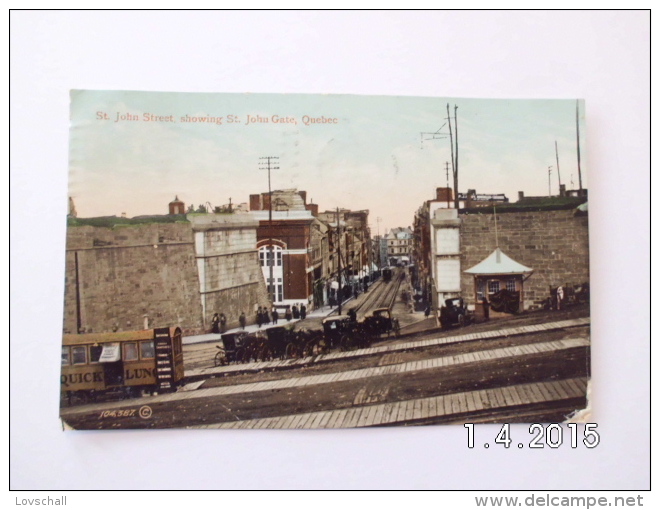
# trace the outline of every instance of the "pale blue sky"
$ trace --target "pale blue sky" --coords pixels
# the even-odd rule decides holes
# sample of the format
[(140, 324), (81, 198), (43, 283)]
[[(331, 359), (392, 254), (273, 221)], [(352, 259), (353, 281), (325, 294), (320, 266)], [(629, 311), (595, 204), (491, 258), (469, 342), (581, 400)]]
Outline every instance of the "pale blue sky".
[[(554, 195), (558, 189), (554, 142), (558, 143), (562, 183), (578, 185), (575, 124), (575, 100), (512, 100), (333, 95), (226, 94), (94, 91), (73, 91), (71, 112), (70, 191), (80, 216), (163, 214), (176, 194), (187, 204), (218, 204), (247, 202), (249, 194), (267, 191), (267, 174), (259, 169), (261, 156), (279, 156), (279, 170), (272, 171), (272, 189), (298, 187), (323, 210), (338, 207), (370, 210), (370, 222), (376, 232), (376, 217), (382, 218), (380, 229), (411, 225), (414, 213), (423, 201), (434, 197), (436, 187), (446, 185), (445, 162), (450, 160), (450, 139), (421, 142), (421, 132), (434, 132), (445, 124), (447, 103), (458, 106), (459, 190), (475, 189), (480, 193), (504, 193), (514, 202), (519, 190), (528, 195), (548, 195), (548, 166), (552, 166), (551, 187)], [(587, 187), (585, 143), (584, 103), (580, 103), (581, 162), (583, 187)], [(184, 115), (224, 117), (221, 125), (180, 122)], [(337, 124), (303, 125), (305, 116), (337, 118)], [(142, 121), (144, 113), (174, 117), (175, 123)], [(273, 115), (295, 118), (297, 123), (273, 124)], [(118, 113), (137, 115), (141, 121), (115, 121)], [(270, 119), (268, 123), (246, 124), (248, 115)], [(107, 113), (109, 120), (98, 120), (97, 112)], [(234, 115), (241, 123), (228, 123), (228, 115)]]

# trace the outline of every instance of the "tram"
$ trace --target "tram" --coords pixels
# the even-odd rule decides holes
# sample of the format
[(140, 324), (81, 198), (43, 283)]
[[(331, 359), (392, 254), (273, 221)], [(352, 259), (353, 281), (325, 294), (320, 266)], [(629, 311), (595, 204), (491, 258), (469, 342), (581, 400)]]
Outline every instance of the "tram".
[(114, 393), (124, 397), (136, 397), (147, 393), (175, 391), (184, 377), (182, 342), (182, 332), (178, 326), (145, 330), (109, 333), (65, 334), (63, 338), (62, 351), (61, 392), (70, 403), (74, 400), (84, 403), (106, 393)]

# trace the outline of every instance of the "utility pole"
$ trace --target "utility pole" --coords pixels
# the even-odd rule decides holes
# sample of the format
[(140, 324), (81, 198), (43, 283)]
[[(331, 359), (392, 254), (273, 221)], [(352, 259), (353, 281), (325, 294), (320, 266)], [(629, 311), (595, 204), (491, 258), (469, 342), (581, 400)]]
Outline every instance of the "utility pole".
[[(278, 157), (269, 156), (260, 158), (258, 159), (263, 160), (261, 170), (268, 170), (268, 182), (269, 204), (269, 240), (268, 251), (266, 259), (269, 266), (269, 282), (268, 289), (271, 300), (271, 303), (275, 303), (275, 294), (274, 277), (273, 273), (275, 260), (272, 236), (273, 229), (272, 226), (272, 201), (271, 178), (271, 170), (275, 170), (279, 169), (279, 166), (273, 166), (277, 163)], [(272, 160), (273, 165), (270, 164)]]
[(576, 100), (576, 123), (577, 145), (577, 162), (579, 182), (579, 189), (581, 192), (582, 188), (581, 170), (580, 161), (580, 147), (579, 124), (579, 100)]
[(449, 103), (447, 103), (447, 117), (449, 125), (450, 140), (451, 150), (451, 155), (452, 171), (454, 179), (455, 208), (458, 208), (458, 199), (457, 180), (455, 164), (454, 147), (454, 143), (451, 122), (451, 118), (450, 114)]
[(557, 141), (555, 141), (556, 162), (557, 166), (558, 180), (559, 187), (561, 190), (561, 185), (560, 170), (559, 165), (558, 154)]
[(421, 147), (423, 150), (423, 143), (425, 139), (425, 135), (427, 136), (426, 140), (446, 139), (447, 135), (441, 131), (448, 123), (449, 127), (449, 134), (451, 149), (451, 162), (453, 178), (454, 200), (454, 206), (457, 210), (459, 207), (458, 188), (458, 137), (457, 114), (458, 105), (454, 105), (454, 126), (452, 129), (452, 120), (450, 112), (450, 106), (447, 102), (447, 122), (441, 126), (441, 128), (435, 132), (421, 132)]
[(342, 296), (341, 261), (341, 238), (340, 227), (339, 212), (339, 208), (337, 207), (336, 215), (337, 225), (337, 241), (338, 263), (338, 315), (341, 315), (342, 309)]
[(378, 270), (382, 267), (382, 263), (380, 249), (381, 240), (380, 237), (380, 231), (379, 227), (380, 223), (383, 219), (379, 217), (376, 218), (377, 226), (377, 241), (378, 239), (377, 250)]
[(457, 111), (458, 106), (454, 104), (454, 115), (455, 145), (455, 153), (454, 176), (453, 174), (454, 180), (455, 208), (458, 209), (459, 208), (458, 187), (458, 136)]
[[(449, 189), (449, 162), (445, 162), (446, 169), (445, 167), (446, 173), (446, 188)], [(447, 195), (447, 208), (451, 207), (450, 206), (450, 201), (448, 193)]]
[(551, 197), (551, 178), (552, 166), (548, 166), (548, 196)]

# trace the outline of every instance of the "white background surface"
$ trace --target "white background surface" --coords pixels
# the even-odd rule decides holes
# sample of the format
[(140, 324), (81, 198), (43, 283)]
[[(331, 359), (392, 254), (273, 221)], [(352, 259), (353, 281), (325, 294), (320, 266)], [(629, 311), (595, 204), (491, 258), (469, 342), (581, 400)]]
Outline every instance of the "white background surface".
[[(10, 488), (17, 489), (402, 488), (477, 489), (646, 489), (650, 482), (650, 293), (649, 14), (645, 12), (214, 12), (15, 12), (11, 13), (10, 318)], [(512, 98), (586, 98), (586, 149), (589, 170), (594, 416), (602, 442), (596, 449), (562, 447), (535, 451), (479, 447), (488, 439), (493, 440), (499, 426), (477, 426), (477, 448), (469, 451), (464, 427), (449, 426), (332, 431), (188, 431), (63, 432), (58, 417), (59, 372), (67, 201), (68, 91), (75, 88), (169, 91), (331, 93)], [(513, 440), (530, 438), (525, 426), (512, 426)]]

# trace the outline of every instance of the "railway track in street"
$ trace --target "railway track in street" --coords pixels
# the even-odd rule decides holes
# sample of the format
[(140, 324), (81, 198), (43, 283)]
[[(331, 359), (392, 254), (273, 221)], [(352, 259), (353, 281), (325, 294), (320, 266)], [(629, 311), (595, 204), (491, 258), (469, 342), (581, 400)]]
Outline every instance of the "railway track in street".
[[(337, 352), (301, 359), (234, 365), (186, 373), (191, 383), (177, 392), (116, 402), (106, 402), (68, 408), (61, 414), (73, 428), (94, 428), (99, 420), (113, 417), (118, 428), (140, 428), (153, 426), (149, 420), (159, 420), (157, 427), (183, 426), (182, 415), (193, 428), (337, 428), (411, 424), (445, 423), (464, 420), (487, 421), (521, 413), (532, 416), (563, 416), (586, 406), (589, 317), (505, 329), (407, 341), (344, 353)], [(149, 418), (135, 417), (125, 411), (131, 408), (150, 409)], [(549, 335), (547, 341), (534, 340), (538, 334)], [(547, 366), (552, 366), (552, 377), (547, 376)]]
[(391, 309), (397, 297), (401, 284), (405, 278), (405, 274), (401, 268), (396, 268), (392, 280), (389, 282), (380, 281), (370, 290), (367, 298), (362, 301), (359, 306), (354, 308), (357, 314), (359, 319), (361, 319), (374, 309), (385, 308)]

